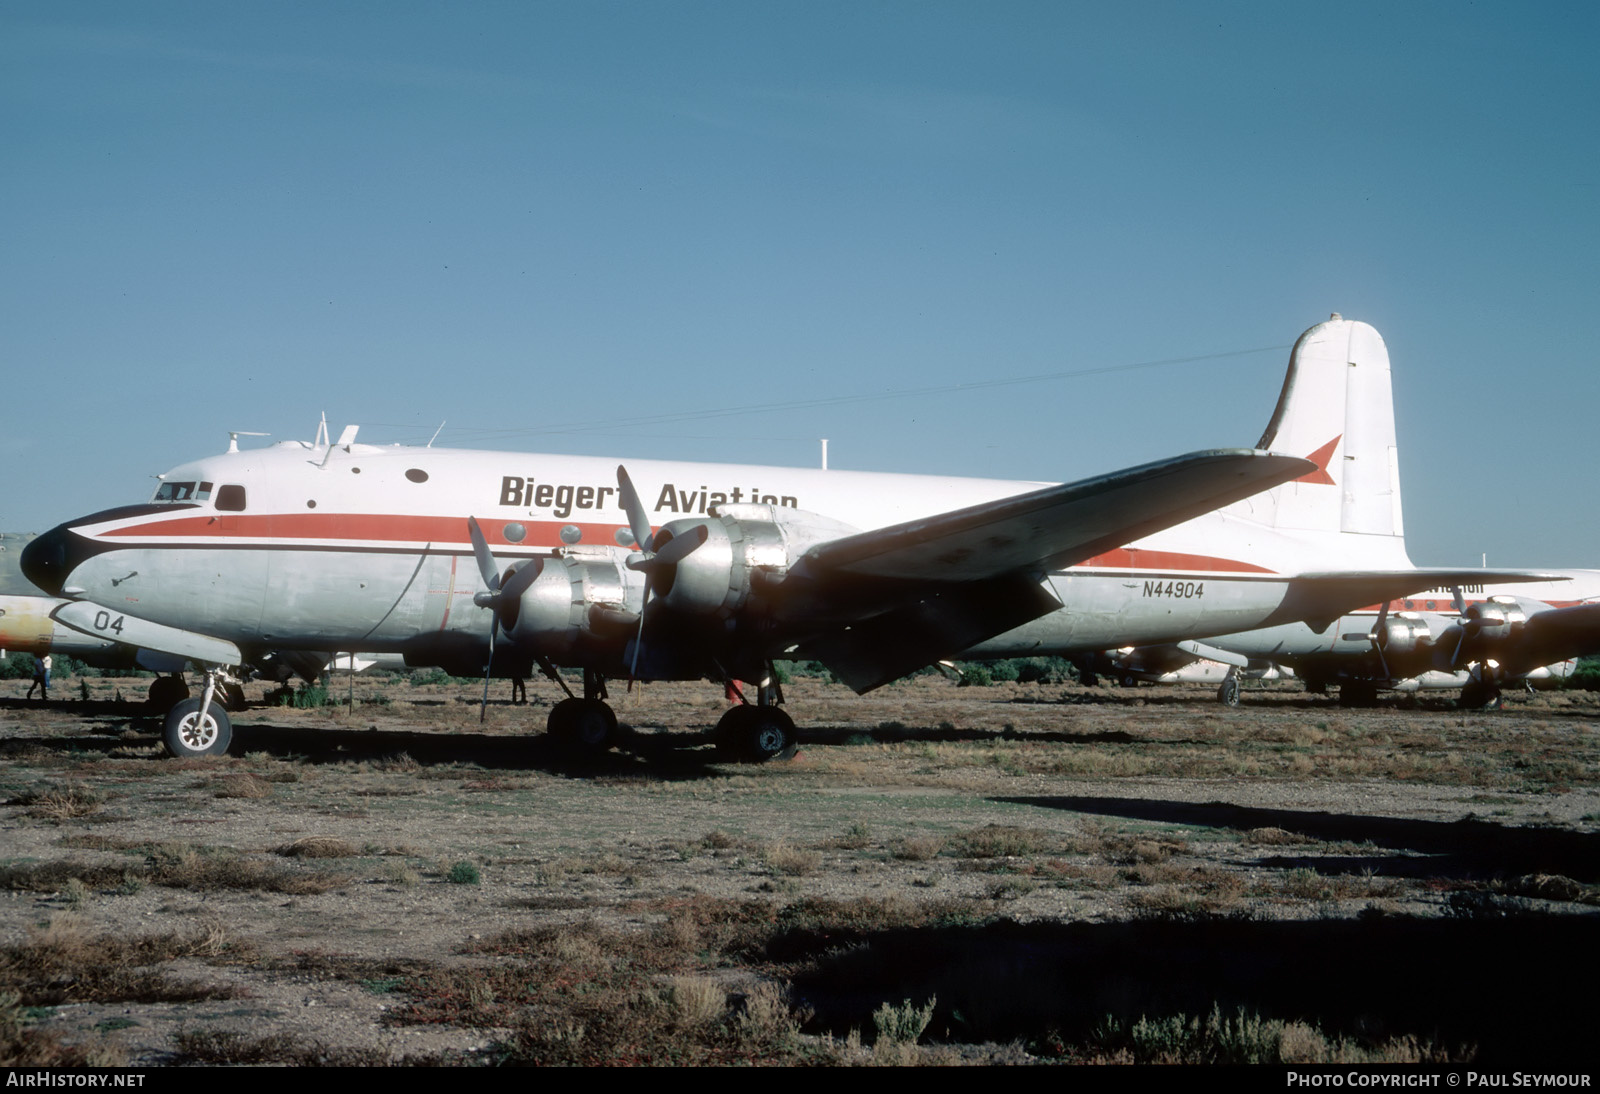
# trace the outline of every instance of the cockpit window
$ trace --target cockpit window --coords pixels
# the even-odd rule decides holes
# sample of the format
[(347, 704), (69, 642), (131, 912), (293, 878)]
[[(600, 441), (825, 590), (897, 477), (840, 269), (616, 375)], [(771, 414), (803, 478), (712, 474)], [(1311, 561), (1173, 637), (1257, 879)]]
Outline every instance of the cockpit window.
[(156, 502), (178, 502), (197, 503), (209, 500), (213, 487), (211, 482), (174, 481), (161, 483), (153, 499)]
[(245, 488), (240, 485), (223, 485), (217, 492), (215, 507), (221, 511), (244, 511), (246, 507), (246, 497)]

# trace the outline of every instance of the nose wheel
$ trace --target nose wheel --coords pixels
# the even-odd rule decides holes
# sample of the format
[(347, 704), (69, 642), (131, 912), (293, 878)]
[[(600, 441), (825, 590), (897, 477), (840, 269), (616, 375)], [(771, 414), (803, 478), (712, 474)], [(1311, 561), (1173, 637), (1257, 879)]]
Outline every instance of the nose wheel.
[(173, 706), (166, 716), (163, 729), (163, 744), (172, 757), (191, 758), (225, 755), (231, 741), (231, 721), (219, 703), (212, 701), (201, 714), (202, 696), (185, 699)]

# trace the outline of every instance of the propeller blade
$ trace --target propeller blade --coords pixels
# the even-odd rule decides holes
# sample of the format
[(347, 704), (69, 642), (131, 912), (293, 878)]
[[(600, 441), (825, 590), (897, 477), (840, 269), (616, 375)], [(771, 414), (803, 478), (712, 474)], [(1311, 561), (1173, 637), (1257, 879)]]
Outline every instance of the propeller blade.
[(634, 647), (629, 670), (629, 689), (637, 676), (637, 662), (642, 641), (645, 615), (651, 595), (651, 582), (647, 579), (644, 585), (643, 597)]
[(652, 535), (649, 514), (628, 475), (624, 466), (619, 465), (617, 471), (619, 495), (628, 518), (631, 533), (639, 550), (649, 552), (651, 545)]
[(1379, 664), (1385, 678), (1389, 678), (1390, 674), (1386, 661), (1383, 637), (1385, 633), (1385, 626), (1390, 602), (1386, 600), (1382, 604), (1379, 615), (1372, 632), (1372, 641), (1378, 656)]
[(485, 668), (483, 694), (480, 706), (480, 723), (485, 722), (487, 699), (495, 642), (495, 635), (499, 625), (495, 618), (491, 617), (489, 633), (489, 653)]
[(468, 516), (469, 534), (472, 542), (475, 558), (484, 584), (491, 593), (499, 590), (498, 567), (476, 518)]

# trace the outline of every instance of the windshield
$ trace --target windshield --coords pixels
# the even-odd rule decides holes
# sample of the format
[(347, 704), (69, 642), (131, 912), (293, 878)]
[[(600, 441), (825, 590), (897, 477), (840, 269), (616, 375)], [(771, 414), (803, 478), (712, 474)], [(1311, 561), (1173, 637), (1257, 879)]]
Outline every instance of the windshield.
[(212, 482), (174, 481), (172, 482), (163, 482), (158, 488), (153, 499), (154, 502), (203, 502), (209, 500), (213, 486)]

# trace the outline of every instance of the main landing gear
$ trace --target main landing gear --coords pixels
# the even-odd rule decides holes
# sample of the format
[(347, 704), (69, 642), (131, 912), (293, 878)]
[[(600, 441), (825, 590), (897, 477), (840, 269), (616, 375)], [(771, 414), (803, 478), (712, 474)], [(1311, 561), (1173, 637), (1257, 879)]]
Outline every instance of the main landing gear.
[(607, 695), (603, 675), (592, 669), (584, 669), (584, 698), (571, 696), (557, 703), (548, 716), (547, 731), (555, 742), (564, 748), (577, 752), (596, 753), (606, 751), (616, 743), (617, 725), (616, 716), (606, 701)]
[[(793, 758), (797, 748), (795, 727), (791, 718), (777, 705), (782, 702), (781, 689), (774, 683), (770, 665), (766, 681), (759, 685), (755, 702), (743, 701), (723, 714), (712, 734), (720, 759), (751, 763)], [(604, 676), (595, 669), (584, 669), (584, 693), (581, 698), (571, 693), (551, 709), (546, 726), (553, 743), (573, 754), (599, 754), (617, 744), (618, 719), (609, 705)], [(551, 668), (546, 672), (567, 691), (565, 680)]]
[(713, 734), (718, 754), (725, 759), (742, 762), (765, 762), (776, 759), (792, 759), (798, 748), (793, 720), (777, 704), (782, 702), (781, 690), (775, 682), (769, 665), (767, 678), (758, 686), (757, 703), (745, 701), (727, 711), (718, 722)]
[(1218, 693), (1218, 701), (1226, 706), (1235, 707), (1240, 706), (1240, 693), (1241, 687), (1237, 669), (1229, 671), (1219, 686)]

